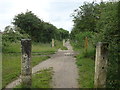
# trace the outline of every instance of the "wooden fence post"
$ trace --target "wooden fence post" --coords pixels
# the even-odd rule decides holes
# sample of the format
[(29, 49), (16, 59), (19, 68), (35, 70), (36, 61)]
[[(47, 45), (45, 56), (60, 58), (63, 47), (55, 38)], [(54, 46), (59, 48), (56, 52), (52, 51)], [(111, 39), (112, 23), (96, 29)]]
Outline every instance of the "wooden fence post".
[(97, 88), (105, 88), (106, 86), (106, 80), (107, 66), (107, 57), (108, 53), (107, 46), (108, 48), (108, 43), (102, 42), (98, 42), (96, 48), (96, 55), (95, 66), (95, 70), (94, 83), (94, 87)]
[(88, 39), (89, 38), (85, 37), (85, 47), (84, 45), (85, 49), (85, 52), (87, 52), (88, 46)]
[(54, 47), (54, 39), (52, 39), (52, 47)]
[(63, 46), (65, 46), (65, 39), (63, 39)]
[(32, 77), (32, 73), (31, 62), (31, 40), (29, 39), (22, 39), (21, 42), (22, 57), (21, 60), (21, 72), (22, 86), (25, 88), (30, 88), (32, 84), (32, 79), (31, 81)]

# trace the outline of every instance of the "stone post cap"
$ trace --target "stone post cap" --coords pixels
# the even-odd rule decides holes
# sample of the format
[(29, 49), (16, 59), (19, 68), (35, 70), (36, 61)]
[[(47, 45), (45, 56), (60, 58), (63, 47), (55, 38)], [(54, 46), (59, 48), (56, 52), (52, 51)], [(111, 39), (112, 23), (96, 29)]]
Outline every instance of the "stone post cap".
[(21, 39), (21, 41), (30, 41), (32, 39)]
[(96, 45), (96, 46), (101, 45), (108, 45), (106, 46), (110, 45), (106, 42), (98, 42)]

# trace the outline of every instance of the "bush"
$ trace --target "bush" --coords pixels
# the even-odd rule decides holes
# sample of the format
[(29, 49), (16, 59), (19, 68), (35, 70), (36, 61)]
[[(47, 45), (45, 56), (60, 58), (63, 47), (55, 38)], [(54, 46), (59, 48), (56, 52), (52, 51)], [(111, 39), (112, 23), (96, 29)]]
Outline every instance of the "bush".
[[(83, 5), (78, 8), (80, 9), (75, 10), (75, 14), (73, 16), (74, 25), (73, 29), (71, 33), (71, 37), (73, 40), (73, 41), (77, 40), (77, 44), (76, 42), (74, 46), (79, 47), (83, 47), (84, 43), (83, 37), (88, 35), (90, 43), (92, 43), (93, 46), (95, 46), (97, 42), (107, 42), (109, 45), (108, 49), (109, 53), (108, 58), (108, 64), (107, 81), (107, 87), (110, 88), (116, 88), (120, 86), (120, 82), (118, 72), (119, 72), (118, 68), (119, 60), (119, 55), (120, 47), (119, 49), (120, 41), (120, 36), (119, 32), (120, 30), (119, 26), (120, 22), (120, 13), (119, 15), (120, 9), (119, 10), (120, 5), (120, 1), (111, 1), (107, 2), (102, 2), (99, 4), (94, 3), (96, 2), (90, 3), (86, 3)], [(89, 55), (93, 52), (84, 52), (83, 55), (83, 57), (89, 57)], [(90, 38), (88, 32), (90, 32)]]

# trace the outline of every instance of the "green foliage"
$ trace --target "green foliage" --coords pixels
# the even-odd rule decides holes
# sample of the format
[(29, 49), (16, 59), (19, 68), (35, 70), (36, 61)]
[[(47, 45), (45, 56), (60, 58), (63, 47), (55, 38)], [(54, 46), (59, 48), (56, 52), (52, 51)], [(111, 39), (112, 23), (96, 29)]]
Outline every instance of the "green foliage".
[[(42, 32), (41, 33), (42, 37), (41, 35), (39, 39), (41, 39), (41, 42), (48, 43), (50, 43), (52, 39), (52, 38), (57, 39), (56, 37), (57, 33), (57, 28), (53, 25), (49, 23), (44, 22), (43, 25)], [(36, 38), (38, 38), (37, 36)]]
[(95, 32), (95, 30), (96, 18), (98, 18), (96, 15), (96, 10), (95, 5), (96, 7), (96, 3), (92, 2), (94, 3), (89, 3), (85, 2), (83, 6), (81, 6), (77, 9), (75, 10), (72, 16), (73, 16), (74, 26), (73, 30), (75, 30), (77, 32), (91, 31)]
[(2, 72), (3, 70), (2, 75), (2, 87), (6, 87), (4, 86), (6, 85), (12, 81), (16, 79), (16, 77), (18, 77), (20, 73), (21, 62), (20, 61), (20, 54), (3, 54), (2, 57), (3, 57), (2, 60)]
[[(84, 47), (85, 39), (87, 37), (89, 42), (90, 40), (91, 42), (91, 38), (93, 34), (92, 32), (81, 32), (77, 34), (76, 34), (74, 39), (76, 40), (74, 41), (76, 44), (76, 46), (80, 48), (80, 47)], [(79, 44), (79, 42), (80, 42), (80, 43)]]
[[(29, 38), (29, 35), (28, 34), (22, 34), (19, 32), (20, 28), (17, 28), (17, 27), (10, 27), (10, 26), (8, 26), (5, 29), (4, 33), (2, 34), (2, 48), (3, 50), (2, 50), (3, 52), (9, 52), (10, 51), (13, 52), (15, 50), (15, 51), (20, 51), (20, 50), (16, 50), (16, 49), (19, 49), (17, 48), (18, 45), (15, 45), (15, 43), (18, 43), (19, 41), (24, 38)], [(14, 46), (14, 48), (12, 48)], [(13, 43), (13, 42), (15, 42)], [(12, 45), (12, 44), (14, 44)], [(12, 50), (12, 49), (14, 49)], [(15, 45), (15, 46), (14, 45)]]
[(34, 38), (36, 34), (37, 35), (41, 36), (40, 32), (42, 31), (39, 29), (43, 29), (40, 27), (43, 27), (43, 21), (41, 20), (35, 15), (30, 11), (25, 12), (27, 13), (23, 13), (16, 15), (18, 16), (15, 16), (13, 24), (22, 29), (20, 32), (23, 32), (23, 30), (31, 36), (32, 36), (33, 41), (34, 40), (33, 36)]
[(94, 72), (95, 68), (94, 70), (94, 64), (95, 52), (95, 48), (91, 45), (88, 46), (87, 53), (83, 47), (78, 47), (76, 44), (78, 43), (74, 43), (72, 40), (71, 43), (72, 45), (74, 50), (80, 53), (76, 56), (75, 55), (76, 59), (76, 63), (78, 67), (79, 72), (79, 76), (78, 81), (80, 89), (81, 88), (94, 88)]
[[(107, 81), (107, 87), (110, 88), (116, 88), (120, 86), (120, 84), (118, 72), (120, 71), (118, 71), (119, 65), (118, 67), (119, 61), (119, 51), (120, 51), (119, 47), (120, 43), (119, 44), (120, 38), (120, 33), (119, 35), (120, 27), (119, 29), (120, 16), (118, 12), (120, 12), (119, 7), (120, 6), (119, 1), (111, 1), (107, 2), (101, 2), (100, 4), (92, 3), (86, 3), (82, 6), (78, 7), (80, 8), (76, 10), (75, 11), (73, 15), (74, 26), (70, 36), (71, 36), (71, 38), (75, 43), (75, 40), (77, 40), (76, 47), (78, 46), (82, 47), (82, 45), (84, 45), (83, 37), (88, 35), (89, 39), (89, 44), (95, 46), (97, 42), (107, 42), (109, 45), (108, 49), (109, 53), (108, 58), (108, 64)], [(89, 56), (88, 52), (83, 55)], [(91, 32), (90, 37), (89, 37), (89, 33), (88, 32)], [(88, 34), (85, 34), (87, 31)]]
[(49, 58), (51, 57), (47, 56), (34, 56), (36, 55), (32, 56), (32, 67), (33, 67), (39, 63), (43, 61), (48, 59)]
[(63, 46), (63, 42), (61, 41), (55, 40), (55, 48), (63, 50), (67, 50), (67, 47)]
[(94, 88), (94, 61), (90, 59), (86, 58), (82, 59), (79, 59), (79, 61), (77, 61), (77, 66), (78, 64), (80, 78), (78, 80), (80, 89), (81, 88)]
[(107, 87), (113, 88), (118, 87), (119, 87), (120, 83), (120, 81), (117, 79), (119, 78), (118, 71), (118, 62), (119, 58), (118, 60), (119, 52), (118, 54), (119, 50), (120, 50), (118, 45), (120, 44), (119, 42), (120, 38), (119, 30), (120, 30), (118, 26), (118, 19), (119, 17), (120, 18), (119, 16), (118, 18), (118, 4), (117, 2), (111, 2), (107, 3), (101, 3), (100, 6), (102, 7), (101, 12), (102, 10), (100, 18), (97, 24), (97, 27), (95, 28), (99, 29), (99, 33), (97, 33), (96, 39), (103, 42), (108, 42), (109, 44), (109, 49), (108, 47), (109, 53), (109, 57), (108, 55), (109, 60), (107, 78)]
[(64, 46), (63, 46), (59, 49), (64, 50), (68, 50), (68, 48)]
[(32, 52), (37, 52), (41, 53), (39, 52), (46, 53), (50, 53), (58, 51), (56, 50), (58, 49), (54, 47), (53, 49), (51, 46), (51, 44), (47, 43), (46, 44), (40, 43), (33, 43), (32, 46)]
[[(40, 53), (44, 54), (42, 53), (47, 54), (52, 54), (57, 51), (58, 47), (60, 47), (62, 44), (60, 41), (60, 46), (58, 44), (56, 47), (52, 48), (50, 43), (42, 44), (44, 43), (34, 43), (33, 41), (32, 46), (32, 53)], [(17, 43), (11, 42), (12, 43), (9, 42), (5, 42), (9, 45), (6, 47), (7, 46), (3, 46), (3, 53), (20, 53), (21, 51), (21, 43), (19, 42), (15, 42)], [(13, 46), (14, 46), (14, 47), (13, 48)]]
[[(20, 74), (21, 68), (20, 70), (21, 64), (21, 53), (19, 53), (20, 51), (20, 43), (12, 43), (7, 47), (7, 51), (5, 51), (2, 55), (2, 72), (3, 70), (2, 75), (3, 75), (2, 82), (3, 86), (1, 87), (4, 87), (9, 83), (17, 78)], [(50, 44), (36, 44), (34, 43), (32, 47), (33, 47), (32, 51), (40, 53), (40, 55), (32, 53), (32, 67), (45, 60), (49, 58), (49, 56), (47, 55), (51, 54), (56, 53), (54, 52), (58, 49), (50, 47)], [(47, 56), (42, 56), (42, 55), (46, 55)], [(12, 52), (14, 53), (11, 53)]]
[(62, 29), (64, 28), (59, 28), (61, 29), (58, 29), (58, 33), (59, 33), (57, 37), (59, 38), (57, 39), (62, 41), (64, 39), (68, 39), (69, 37), (69, 31)]
[(18, 30), (21, 32), (19, 33), (23, 33), (23, 32), (28, 34), (29, 36), (30, 34), (31, 39), (35, 42), (40, 42), (47, 43), (51, 42), (52, 38), (60, 40), (68, 37), (69, 34), (68, 31), (67, 31), (63, 29), (62, 28), (58, 29), (53, 25), (49, 23), (45, 22), (38, 18), (35, 14), (30, 11), (25, 12), (27, 13), (23, 13), (16, 15), (18, 16), (15, 16), (13, 24), (20, 28), (22, 30)]
[[(84, 49), (78, 49), (80, 50), (80, 54), (76, 56), (77, 60), (77, 63), (76, 61), (79, 71), (79, 79), (78, 80), (80, 89), (81, 88), (94, 88), (94, 60), (92, 59), (91, 58), (91, 54), (93, 54), (88, 52), (93, 52), (93, 50), (89, 49), (87, 54), (87, 58), (85, 52), (84, 53)], [(88, 55), (89, 53), (90, 55)]]
[[(49, 69), (46, 69), (39, 71), (33, 75), (32, 76), (32, 84), (31, 88), (48, 88), (52, 88), (50, 83), (52, 79), (53, 71), (53, 69), (51, 68), (47, 68)], [(19, 88), (23, 89), (23, 86), (22, 85), (18, 85), (18, 87), (17, 85), (15, 89), (14, 87), (15, 90), (18, 88), (21, 89)], [(49, 90), (50, 89), (48, 89), (48, 90)]]
[(50, 85), (52, 78), (53, 72), (52, 68), (47, 68), (49, 69), (42, 70), (38, 72), (34, 75), (33, 76), (32, 81), (33, 79), (32, 88), (52, 88), (51, 83)]
[[(14, 43), (8, 42), (4, 42), (8, 44), (7, 46), (3, 46), (3, 53), (20, 53), (21, 52), (20, 43), (21, 42), (15, 42), (17, 43), (12, 42)], [(14, 47), (13, 48), (13, 46), (14, 46)]]
[[(6, 85), (17, 78), (20, 74), (21, 70), (21, 58), (20, 60), (21, 56), (20, 54), (3, 54), (3, 62), (2, 60), (3, 64), (2, 66), (3, 68), (2, 67), (3, 73), (2, 72), (3, 75), (3, 79), (2, 81), (3, 83), (2, 82), (3, 86), (4, 88), (5, 86)], [(49, 58), (48, 56), (33, 56), (32, 59), (32, 67), (45, 60)]]

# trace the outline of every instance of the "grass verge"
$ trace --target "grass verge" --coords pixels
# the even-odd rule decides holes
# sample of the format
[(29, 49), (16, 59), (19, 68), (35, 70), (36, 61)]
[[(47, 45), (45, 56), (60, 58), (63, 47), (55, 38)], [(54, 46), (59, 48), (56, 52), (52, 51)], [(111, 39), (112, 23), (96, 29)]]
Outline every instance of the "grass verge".
[[(47, 52), (48, 54), (52, 52), (52, 53), (58, 50), (56, 49), (58, 48), (52, 48), (50, 44), (48, 43), (49, 44), (36, 43), (32, 43), (32, 52), (39, 52), (43, 53)], [(5, 49), (3, 49), (3, 52), (6, 53), (20, 53), (21, 51), (21, 46), (20, 42), (15, 42), (17, 43), (12, 42), (14, 43), (10, 43), (9, 46), (5, 47)], [(14, 47), (13, 48), (13, 46), (14, 46)]]
[[(9, 83), (14, 80), (20, 75), (21, 69), (21, 55), (19, 54), (3, 54), (2, 67), (2, 77), (3, 75), (2, 79), (2, 83), (3, 85), (2, 86), (3, 88)], [(33, 56), (32, 59), (32, 67), (45, 60), (49, 58), (48, 56)]]
[[(48, 55), (48, 54), (52, 54), (57, 51), (58, 48), (61, 48), (63, 50), (67, 50), (67, 48), (63, 46), (62, 41), (55, 40), (55, 47), (51, 47), (51, 44), (49, 43), (44, 44), (42, 43), (32, 43), (32, 51), (33, 53), (37, 52), (40, 53), (44, 53)], [(21, 51), (21, 46), (20, 42), (16, 42), (16, 44), (14, 41), (13, 43), (9, 43), (9, 45), (5, 47), (4, 46), (3, 52), (6, 53), (20, 53)], [(13, 48), (13, 46), (14, 46), (14, 47)]]
[(59, 49), (60, 48), (62, 50), (68, 50), (68, 48), (64, 46), (63, 45), (62, 41), (55, 40), (55, 47)]
[[(9, 83), (14, 80), (20, 75), (21, 61), (21, 49), (20, 42), (15, 42), (17, 43), (11, 43), (3, 49), (3, 53), (2, 57), (3, 55), (2, 62), (2, 76), (3, 74), (2, 81), (2, 85), (3, 83), (2, 88), (3, 88)], [(34, 66), (42, 61), (43, 61), (49, 58), (49, 56), (37, 56), (40, 55), (47, 55), (54, 54), (57, 50), (58, 48), (62, 48), (61, 47), (64, 49), (66, 49), (65, 47), (62, 47), (62, 46), (62, 42), (58, 41), (56, 41), (54, 49), (53, 47), (52, 49), (51, 44), (47, 43), (49, 44), (36, 43), (32, 43), (32, 66)], [(38, 53), (35, 53), (36, 52)]]
[[(32, 75), (32, 84), (31, 88), (52, 88), (51, 83), (50, 85), (52, 78), (53, 72), (53, 68), (47, 68), (49, 69), (45, 69), (37, 72), (37, 73)], [(19, 85), (15, 87), (17, 88), (15, 89), (19, 88), (23, 88), (23, 86), (21, 85)]]
[(76, 63), (78, 67), (79, 73), (78, 84), (79, 82), (79, 88), (94, 88), (94, 66), (95, 68), (94, 64), (95, 50), (92, 46), (89, 46), (87, 50), (87, 53), (84, 48), (76, 47), (76, 45), (75, 45), (71, 42), (72, 45), (74, 50), (79, 52), (79, 53), (76, 57)]
[(76, 63), (78, 67), (79, 71), (79, 79), (78, 80), (80, 89), (81, 88), (94, 88), (93, 83), (94, 85), (94, 61), (92, 59), (88, 58), (80, 58), (80, 55), (78, 55), (77, 58), (77, 62)]
[(64, 46), (63, 47), (62, 45), (61, 50), (68, 50), (68, 48)]
[(37, 43), (33, 43), (32, 46), (32, 52), (38, 52), (50, 54), (56, 52), (57, 50), (58, 49), (54, 47), (53, 49), (50, 44), (45, 44)]

